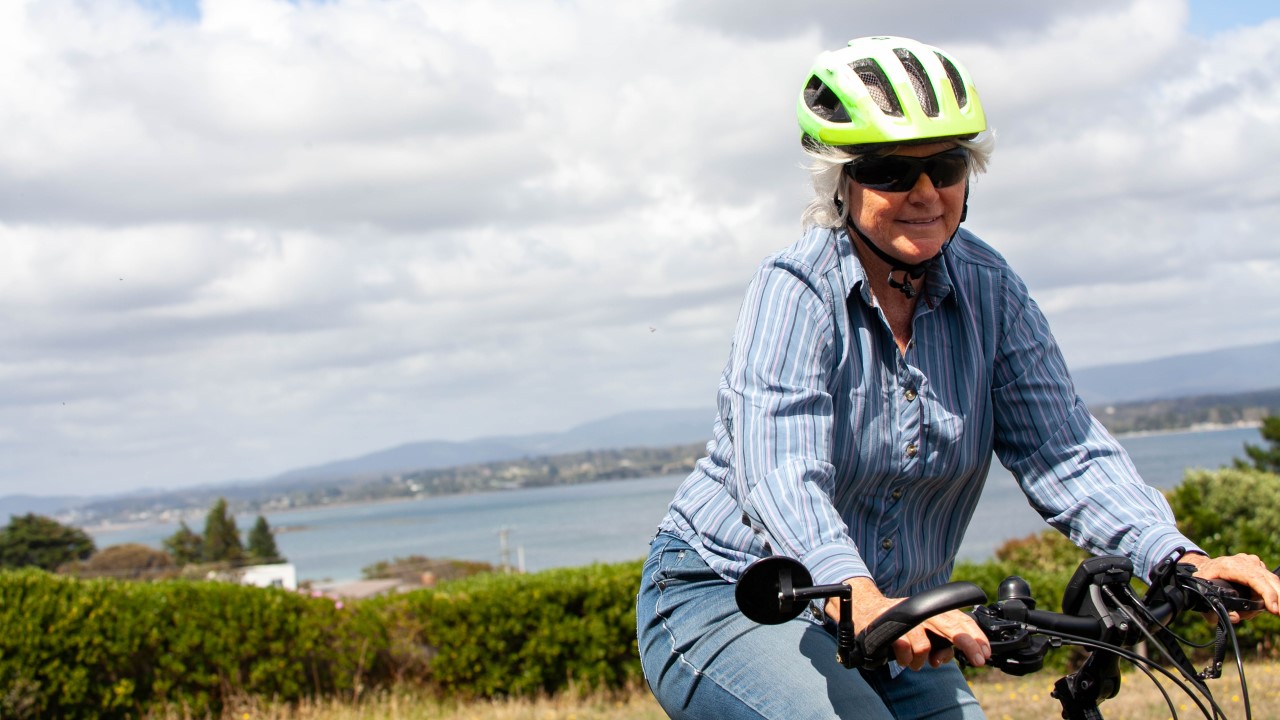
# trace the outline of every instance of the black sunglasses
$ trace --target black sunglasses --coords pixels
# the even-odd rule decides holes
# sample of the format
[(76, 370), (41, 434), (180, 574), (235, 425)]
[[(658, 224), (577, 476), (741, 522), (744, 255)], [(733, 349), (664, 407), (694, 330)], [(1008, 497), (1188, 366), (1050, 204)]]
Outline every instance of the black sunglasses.
[(924, 157), (897, 155), (886, 155), (866, 157), (844, 165), (844, 173), (864, 187), (878, 191), (903, 192), (911, 190), (916, 184), (921, 174), (926, 174), (934, 188), (949, 187), (962, 181), (969, 174), (968, 150), (957, 147)]

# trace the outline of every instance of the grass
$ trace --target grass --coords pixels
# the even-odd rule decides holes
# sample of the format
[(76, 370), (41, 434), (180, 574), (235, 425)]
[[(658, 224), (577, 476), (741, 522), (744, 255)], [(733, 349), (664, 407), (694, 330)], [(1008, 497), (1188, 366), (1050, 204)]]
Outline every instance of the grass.
[[(990, 720), (1020, 720), (1024, 718), (1057, 718), (1060, 713), (1058, 701), (1048, 695), (1057, 677), (1046, 672), (1018, 678), (995, 672), (983, 674), (973, 682), (973, 688)], [(1127, 672), (1118, 696), (1103, 703), (1100, 710), (1108, 717), (1130, 720), (1167, 720), (1173, 716), (1155, 685), (1139, 672)], [(1280, 718), (1280, 663), (1273, 661), (1246, 662), (1245, 669), (1253, 718)], [(1215, 699), (1228, 718), (1245, 718), (1244, 705), (1237, 674), (1233, 665), (1224, 669), (1223, 678), (1207, 682)], [(1170, 683), (1164, 682), (1180, 718), (1202, 718), (1194, 702)]]
[[(598, 693), (582, 697), (565, 696), (530, 700), (504, 700), (463, 703), (436, 699), (417, 689), (403, 689), (375, 694), (359, 702), (326, 701), (293, 706), (274, 705), (248, 701), (228, 709), (221, 720), (662, 720), (666, 717), (645, 688), (619, 693)], [(993, 671), (979, 673), (972, 685), (990, 720), (1022, 720), (1026, 718), (1058, 718), (1059, 703), (1048, 695), (1057, 676), (1047, 671), (1020, 678)], [(1128, 720), (1167, 720), (1173, 716), (1156, 687), (1139, 672), (1126, 673), (1119, 696), (1101, 705), (1106, 717)], [(1253, 718), (1280, 718), (1280, 661), (1246, 662)], [(1225, 671), (1223, 678), (1209, 683), (1216, 699), (1228, 718), (1244, 718), (1244, 705), (1233, 666)], [(1166, 683), (1180, 718), (1201, 718), (1194, 702)], [(188, 720), (181, 713), (155, 714), (150, 720)]]

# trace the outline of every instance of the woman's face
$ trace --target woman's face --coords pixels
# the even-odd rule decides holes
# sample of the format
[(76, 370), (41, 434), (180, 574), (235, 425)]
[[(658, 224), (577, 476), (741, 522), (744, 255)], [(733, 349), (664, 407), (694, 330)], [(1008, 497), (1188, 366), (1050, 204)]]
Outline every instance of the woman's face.
[[(937, 254), (959, 225), (964, 205), (967, 179), (948, 187), (934, 188), (928, 176), (922, 173), (911, 190), (904, 192), (893, 192), (870, 189), (846, 177), (851, 219), (862, 232), (882, 250), (909, 264), (924, 262)], [(903, 146), (893, 154), (919, 157), (932, 155), (956, 147), (950, 141), (923, 145)]]

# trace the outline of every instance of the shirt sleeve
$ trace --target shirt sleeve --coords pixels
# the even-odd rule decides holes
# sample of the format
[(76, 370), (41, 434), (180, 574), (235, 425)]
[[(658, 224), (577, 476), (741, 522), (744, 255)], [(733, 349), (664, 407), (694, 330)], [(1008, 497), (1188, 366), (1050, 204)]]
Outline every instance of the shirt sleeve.
[(831, 501), (835, 475), (831, 457), (833, 401), (830, 389), (838, 352), (832, 311), (837, 305), (828, 287), (813, 283), (807, 270), (777, 260), (762, 267), (749, 287), (736, 328), (735, 339), (720, 397), (721, 413), (733, 441), (733, 468), (725, 485), (754, 527), (766, 532), (774, 550), (802, 561), (821, 585), (870, 574)]
[(1001, 461), (1016, 478), (1034, 508), (1052, 525), (1081, 547), (1095, 554), (1120, 554), (1132, 560), (1137, 575), (1147, 579), (1156, 565), (1179, 549), (1199, 550), (1177, 530), (1171, 509), (1161, 493), (1143, 482), (1123, 447), (1104, 429), (1076, 394), (1064, 360), (1043, 315), (1019, 278), (1007, 272), (1002, 307), (1001, 337), (994, 364), (993, 401), (995, 416), (995, 450)]

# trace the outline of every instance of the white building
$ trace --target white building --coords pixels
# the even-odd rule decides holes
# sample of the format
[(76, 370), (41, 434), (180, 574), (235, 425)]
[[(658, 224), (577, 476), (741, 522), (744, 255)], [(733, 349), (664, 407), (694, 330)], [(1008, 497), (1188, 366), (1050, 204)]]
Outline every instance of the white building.
[(290, 563), (280, 563), (245, 567), (238, 569), (240, 584), (262, 587), (278, 587), (290, 590), (297, 590), (297, 575), (295, 566)]

